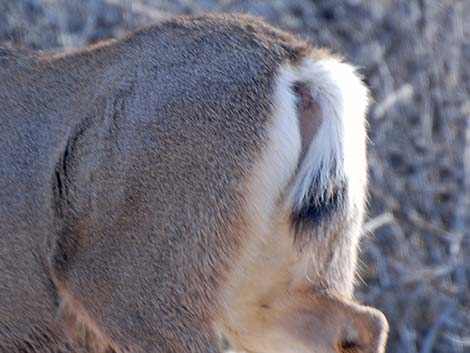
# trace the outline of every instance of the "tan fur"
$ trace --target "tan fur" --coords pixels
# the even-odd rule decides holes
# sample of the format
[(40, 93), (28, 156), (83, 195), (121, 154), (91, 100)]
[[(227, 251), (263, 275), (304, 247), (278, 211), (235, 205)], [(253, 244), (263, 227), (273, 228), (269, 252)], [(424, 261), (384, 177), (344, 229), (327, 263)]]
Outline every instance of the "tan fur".
[(61, 303), (58, 309), (59, 319), (62, 323), (67, 336), (85, 349), (86, 351), (100, 353), (117, 353), (125, 351), (115, 347), (115, 345), (106, 338), (102, 334), (97, 326), (89, 316), (87, 312), (81, 307), (80, 303), (75, 300), (65, 291), (59, 290), (61, 299)]
[(208, 15), (196, 17), (182, 17), (161, 23), (125, 37), (67, 54), (26, 56), (4, 51), (0, 59), (0, 176), (0, 352), (123, 352), (206, 353), (219, 351), (218, 334), (223, 334), (235, 348), (250, 353), (383, 353), (388, 325), (381, 312), (355, 303), (352, 295), (360, 230), (364, 209), (366, 171), (364, 118), (368, 102), (367, 91), (351, 66), (324, 50), (316, 49), (297, 37), (274, 28), (251, 16)]

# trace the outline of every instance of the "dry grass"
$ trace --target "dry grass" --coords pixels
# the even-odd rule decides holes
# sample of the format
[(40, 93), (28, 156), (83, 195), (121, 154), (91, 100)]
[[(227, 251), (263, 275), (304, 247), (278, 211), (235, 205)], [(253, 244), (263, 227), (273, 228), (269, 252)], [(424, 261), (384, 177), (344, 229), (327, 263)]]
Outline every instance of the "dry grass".
[(365, 227), (369, 237), (364, 241), (362, 279), (367, 285), (360, 286), (357, 294), (359, 298), (382, 309), (390, 319), (392, 329), (388, 352), (417, 353), (457, 353), (470, 352), (470, 292), (469, 288), (470, 260), (470, 73), (470, 2), (466, 0), (400, 0), (393, 1), (339, 0), (310, 1), (304, 0), (253, 1), (209, 0), (194, 1), (106, 0), (0, 0), (0, 43), (55, 50), (80, 46), (133, 29), (144, 24), (176, 14), (208, 11), (249, 12), (265, 17), (272, 23), (303, 34), (313, 42), (339, 51), (359, 67), (366, 78), (376, 101), (370, 115), (370, 145), (369, 152), (371, 191), (370, 218)]

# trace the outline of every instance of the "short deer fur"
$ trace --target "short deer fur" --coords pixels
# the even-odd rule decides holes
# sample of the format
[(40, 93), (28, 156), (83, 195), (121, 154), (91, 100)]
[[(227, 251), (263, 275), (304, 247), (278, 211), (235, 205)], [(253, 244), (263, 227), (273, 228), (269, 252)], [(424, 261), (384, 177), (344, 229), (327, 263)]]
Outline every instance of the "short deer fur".
[(70, 53), (49, 55), (23, 55), (4, 49), (0, 56), (0, 352), (71, 352), (202, 353), (219, 352), (219, 336), (224, 336), (235, 350), (251, 353), (383, 353), (388, 327), (381, 312), (354, 302), (353, 290), (358, 244), (364, 211), (366, 179), (365, 117), (369, 93), (353, 67), (328, 51), (315, 48), (300, 39), (246, 15), (207, 15), (169, 20), (127, 36)]

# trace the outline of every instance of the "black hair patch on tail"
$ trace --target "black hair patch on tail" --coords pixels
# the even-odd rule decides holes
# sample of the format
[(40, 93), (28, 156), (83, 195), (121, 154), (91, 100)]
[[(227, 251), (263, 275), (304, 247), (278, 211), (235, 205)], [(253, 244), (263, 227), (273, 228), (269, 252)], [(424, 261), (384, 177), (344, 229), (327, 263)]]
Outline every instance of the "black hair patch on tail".
[(292, 210), (291, 217), (291, 222), (294, 232), (294, 240), (296, 243), (302, 240), (303, 237), (308, 234), (313, 234), (312, 230), (316, 229), (321, 233), (327, 223), (332, 222), (335, 215), (341, 216), (345, 212), (345, 207), (347, 186), (345, 181), (332, 183), (328, 190), (319, 190), (317, 184), (313, 181), (308, 197), (297, 207)]

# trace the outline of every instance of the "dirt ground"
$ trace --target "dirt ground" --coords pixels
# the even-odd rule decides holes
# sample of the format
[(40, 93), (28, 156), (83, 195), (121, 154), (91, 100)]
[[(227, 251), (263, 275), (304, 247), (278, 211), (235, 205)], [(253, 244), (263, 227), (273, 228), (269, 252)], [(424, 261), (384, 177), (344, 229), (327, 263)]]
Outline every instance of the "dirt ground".
[(369, 218), (365, 226), (367, 236), (363, 242), (361, 278), (357, 292), (358, 299), (384, 310), (392, 327), (388, 352), (415, 353), (470, 353), (470, 58), (470, 0), (283, 0), (261, 1), (230, 0), (172, 1), (148, 0), (0, 0), (0, 44), (56, 51), (80, 47), (104, 38), (112, 37), (173, 15), (207, 12), (248, 12), (263, 17), (272, 23), (303, 35), (315, 44), (328, 47), (342, 53), (360, 69), (372, 91), (375, 102), (369, 115), (370, 133), (369, 155), (370, 171), (370, 199)]

